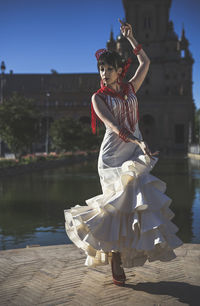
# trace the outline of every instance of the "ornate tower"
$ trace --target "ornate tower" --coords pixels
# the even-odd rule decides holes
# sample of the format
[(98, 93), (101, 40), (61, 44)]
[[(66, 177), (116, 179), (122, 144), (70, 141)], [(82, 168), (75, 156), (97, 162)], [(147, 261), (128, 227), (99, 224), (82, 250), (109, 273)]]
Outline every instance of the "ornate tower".
[[(174, 30), (173, 22), (169, 20), (169, 12), (171, 4), (171, 0), (123, 0), (123, 4), (125, 12), (125, 21), (132, 25), (133, 34), (138, 43), (141, 43), (151, 62), (149, 71), (141, 87), (137, 93), (139, 103), (140, 117), (140, 127), (144, 137), (152, 150), (157, 149), (166, 152), (187, 152), (189, 136), (189, 128), (193, 136), (194, 126), (194, 112), (195, 108), (192, 93), (192, 68), (194, 61), (189, 50), (189, 43), (185, 36), (185, 29), (182, 30), (182, 34), (180, 40)], [(131, 56), (133, 59), (133, 64), (129, 73), (128, 78), (134, 74), (139, 64), (137, 57), (133, 54), (132, 49), (127, 39), (120, 35), (116, 38), (116, 45), (112, 35), (112, 45), (120, 54), (126, 58)], [(110, 48), (109, 43), (106, 48)]]
[(116, 43), (113, 36), (113, 31), (111, 28), (110, 36), (110, 40), (108, 40), (107, 45), (107, 49), (111, 50), (112, 51), (116, 50)]

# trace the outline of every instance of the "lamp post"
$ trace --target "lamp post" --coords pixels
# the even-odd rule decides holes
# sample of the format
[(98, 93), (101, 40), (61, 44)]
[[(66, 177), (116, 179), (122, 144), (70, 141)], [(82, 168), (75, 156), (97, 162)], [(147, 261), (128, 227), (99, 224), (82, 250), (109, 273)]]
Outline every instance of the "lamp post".
[[(3, 92), (4, 78), (3, 78), (6, 67), (4, 61), (2, 61), (1, 64), (1, 97), (0, 104), (3, 104)], [(3, 142), (1, 138), (1, 135), (0, 138), (0, 157), (1, 157), (4, 155), (3, 148), (4, 150), (3, 146), (4, 146)]]
[(2, 82), (4, 82), (4, 78), (3, 78), (5, 70), (6, 69), (4, 61), (2, 61), (1, 64), (1, 104), (3, 104), (3, 87), (4, 83)]
[(46, 154), (48, 154), (49, 148), (49, 101), (50, 93), (47, 92), (46, 95), (46, 133), (45, 146), (45, 150)]

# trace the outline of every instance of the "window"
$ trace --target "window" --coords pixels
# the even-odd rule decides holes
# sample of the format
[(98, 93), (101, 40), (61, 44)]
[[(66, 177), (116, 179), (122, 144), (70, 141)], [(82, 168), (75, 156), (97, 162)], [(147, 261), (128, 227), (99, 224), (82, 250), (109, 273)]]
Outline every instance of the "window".
[(68, 101), (64, 102), (64, 104), (66, 107), (69, 106), (73, 106), (73, 103), (71, 101)]
[(144, 28), (146, 29), (150, 29), (151, 27), (151, 20), (150, 16), (146, 16), (144, 19)]
[(184, 124), (176, 124), (175, 127), (175, 143), (178, 144), (183, 144), (184, 142)]
[(184, 58), (185, 56), (185, 50), (181, 50), (181, 58)]
[(180, 86), (180, 92), (179, 90), (181, 96), (182, 95), (184, 94), (184, 87), (182, 83)]
[(166, 87), (165, 91), (167, 95), (170, 95), (171, 92), (170, 87)]

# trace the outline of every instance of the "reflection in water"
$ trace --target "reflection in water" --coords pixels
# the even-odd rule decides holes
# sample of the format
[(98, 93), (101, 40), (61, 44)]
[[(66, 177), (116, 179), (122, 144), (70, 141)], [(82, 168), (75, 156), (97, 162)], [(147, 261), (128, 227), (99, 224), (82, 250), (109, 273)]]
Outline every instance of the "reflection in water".
[(190, 159), (189, 162), (189, 177), (191, 182), (193, 182), (194, 187), (194, 196), (192, 202), (192, 210), (193, 220), (192, 227), (193, 235), (192, 242), (195, 243), (200, 243), (200, 160), (194, 159)]
[[(64, 225), (64, 209), (69, 208), (78, 204), (86, 205), (85, 200), (97, 195), (101, 193), (101, 188), (97, 171), (97, 160), (75, 165), (33, 173), (5, 179), (0, 181), (0, 249), (7, 249), (25, 247), (32, 244), (51, 245), (67, 243), (71, 243), (65, 232)], [(167, 183), (167, 187), (166, 194), (173, 199), (170, 207), (175, 214), (173, 221), (180, 229), (177, 235), (185, 242), (191, 242), (200, 243), (200, 164), (195, 163), (189, 159), (160, 159), (151, 173)]]
[(193, 219), (192, 212), (192, 202), (193, 204), (195, 190), (194, 189), (194, 180), (191, 180), (189, 173), (189, 160), (186, 158), (179, 159), (163, 159), (159, 161), (154, 169), (153, 168), (152, 174), (158, 177), (166, 182), (167, 186), (166, 194), (172, 199), (172, 204), (171, 202), (170, 209), (175, 213), (175, 217), (171, 220), (179, 227), (178, 237), (184, 242), (187, 243), (192, 242), (192, 223)]

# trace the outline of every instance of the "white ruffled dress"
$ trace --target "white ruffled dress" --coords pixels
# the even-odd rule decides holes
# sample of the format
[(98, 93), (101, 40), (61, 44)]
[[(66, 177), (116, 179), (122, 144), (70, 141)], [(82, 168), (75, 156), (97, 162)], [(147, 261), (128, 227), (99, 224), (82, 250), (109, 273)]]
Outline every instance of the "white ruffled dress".
[[(126, 143), (114, 132), (106, 125), (106, 131), (100, 149), (98, 161), (98, 171), (102, 188), (102, 194), (96, 196), (85, 201), (87, 205), (83, 206), (77, 205), (69, 209), (64, 210), (66, 232), (71, 241), (78, 247), (85, 251), (87, 257), (84, 265), (93, 267), (111, 263), (112, 251), (119, 251), (121, 254), (122, 266), (126, 268), (143, 265), (147, 261), (168, 261), (174, 259), (176, 256), (173, 250), (184, 243), (175, 235), (179, 228), (170, 221), (174, 216), (174, 213), (169, 209), (172, 199), (165, 194), (166, 188), (166, 183), (149, 173), (158, 161), (158, 156), (154, 160), (145, 155), (138, 145), (131, 142)], [(137, 98), (131, 85), (129, 84), (128, 100), (124, 101), (117, 97), (113, 97), (105, 95), (106, 102), (115, 117), (119, 119), (122, 103), (129, 103), (133, 111), (132, 115), (136, 116), (138, 104)], [(137, 123), (136, 123), (134, 135), (142, 140), (142, 136)], [(125, 112), (125, 127), (130, 128), (128, 120), (126, 120), (127, 115)]]

